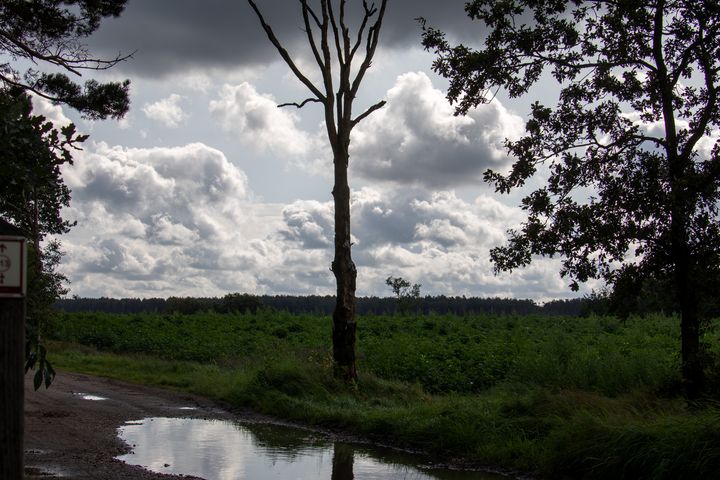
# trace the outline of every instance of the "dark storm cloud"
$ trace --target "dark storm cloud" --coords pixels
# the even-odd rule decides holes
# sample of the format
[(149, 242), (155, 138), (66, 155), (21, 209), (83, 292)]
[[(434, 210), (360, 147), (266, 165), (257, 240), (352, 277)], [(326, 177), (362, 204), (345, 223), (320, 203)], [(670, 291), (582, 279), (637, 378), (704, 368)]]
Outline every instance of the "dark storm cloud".
[[(136, 52), (133, 59), (118, 66), (115, 70), (147, 76), (160, 76), (186, 70), (253, 66), (275, 61), (279, 58), (258, 23), (257, 19), (246, 1), (206, 0), (202, 2), (191, 0), (130, 0), (120, 18), (105, 21), (100, 28), (89, 40), (90, 47), (96, 53), (106, 56)], [(431, 25), (456, 33), (455, 37), (464, 38), (456, 32), (474, 32), (464, 12), (464, 0), (421, 0), (410, 2), (389, 0), (381, 37), (382, 48), (404, 48), (420, 45), (420, 29), (416, 17), (426, 17)], [(258, 4), (279, 37), (294, 55), (302, 55), (306, 39), (299, 10), (299, 2), (288, 0), (258, 0)]]

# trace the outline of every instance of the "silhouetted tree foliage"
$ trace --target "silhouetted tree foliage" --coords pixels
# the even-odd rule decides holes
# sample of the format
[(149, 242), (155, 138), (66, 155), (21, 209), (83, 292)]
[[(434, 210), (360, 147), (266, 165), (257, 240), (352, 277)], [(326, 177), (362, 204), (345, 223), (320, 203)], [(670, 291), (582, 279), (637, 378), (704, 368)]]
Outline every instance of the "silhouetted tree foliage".
[(72, 224), (62, 219), (61, 208), (69, 206), (70, 193), (61, 176), (61, 166), (72, 163), (72, 151), (88, 138), (76, 133), (74, 125), (70, 124), (58, 130), (44, 116), (32, 114), (32, 106), (29, 96), (19, 89), (0, 90), (0, 160), (2, 180), (0, 184), (0, 214), (22, 230), (31, 241), (38, 243), (51, 234), (59, 235), (68, 232)]
[[(102, 83), (89, 79), (82, 86), (69, 79), (68, 74), (80, 76), (83, 70), (103, 70), (107, 69), (128, 58), (120, 55), (110, 59), (95, 58), (81, 41), (98, 29), (103, 18), (119, 16), (128, 0), (5, 0), (0, 3), (0, 52), (4, 58), (0, 60), (0, 85), (6, 88), (14, 87), (29, 91), (55, 102), (67, 104), (89, 118), (98, 119), (109, 117), (121, 118), (129, 108), (129, 81)], [(40, 64), (58, 69), (65, 73), (42, 73), (34, 68), (29, 68), (22, 72), (15, 66), (19, 59), (34, 65)]]
[[(190, 314), (211, 311), (222, 313), (237, 313), (252, 312), (262, 308), (299, 314), (331, 315), (335, 306), (335, 296), (291, 296), (287, 295), (267, 296), (234, 293), (224, 297), (205, 298), (181, 297), (143, 299), (137, 298), (114, 299), (110, 298), (81, 298), (77, 297), (60, 299), (55, 303), (55, 308), (67, 312), (96, 312), (130, 314), (143, 313), (171, 313)], [(465, 315), (480, 314), (503, 315), (521, 315), (534, 314), (558, 316), (574, 316), (579, 314), (584, 307), (585, 299), (559, 300), (551, 301), (539, 306), (531, 300), (521, 299), (464, 297), (450, 297), (442, 296), (426, 296), (418, 299), (417, 310), (422, 314), (448, 314)], [(390, 315), (399, 313), (396, 297), (358, 297), (357, 302), (357, 313), (361, 315)], [(243, 299), (243, 307), (228, 311), (225, 302), (228, 297)]]
[(263, 305), (259, 298), (256, 296), (245, 293), (230, 293), (223, 297), (218, 307), (214, 308), (220, 313), (238, 313), (249, 312), (254, 313)]
[[(672, 278), (668, 276), (662, 277), (653, 276), (641, 277), (634, 275), (620, 275), (611, 288), (607, 288), (587, 296), (581, 314), (612, 315), (625, 319), (631, 315), (666, 314), (677, 314), (681, 311), (673, 290)], [(698, 302), (698, 309), (700, 317), (707, 321), (720, 317), (720, 298), (717, 294), (720, 289), (720, 280), (715, 272), (708, 272), (696, 291)]]
[(417, 308), (419, 302), (421, 284), (415, 284), (411, 285), (410, 282), (400, 277), (395, 277), (389, 276), (386, 280), (386, 284), (391, 287), (397, 301), (399, 311), (404, 314), (408, 313)]
[(46, 236), (66, 233), (73, 224), (62, 219), (61, 209), (69, 205), (70, 193), (61, 176), (61, 166), (72, 163), (71, 150), (88, 137), (76, 134), (74, 125), (70, 124), (58, 130), (42, 116), (33, 115), (30, 98), (19, 87), (0, 91), (0, 202), (0, 216), (19, 228), (28, 240), (28, 282), (26, 304), (27, 319), (26, 324), (27, 344), (25, 349), (28, 369), (37, 366), (40, 381), (50, 384), (54, 374), (41, 343), (43, 320), (49, 315), (56, 300), (67, 292), (65, 285), (67, 278), (56, 270), (62, 255), (59, 242), (54, 240), (42, 245)]
[[(80, 76), (83, 70), (104, 70), (127, 58), (119, 55), (111, 59), (94, 58), (81, 41), (98, 29), (102, 18), (119, 16), (127, 0), (5, 0), (0, 3), (0, 134), (0, 216), (21, 229), (29, 241), (29, 267), (28, 272), (26, 369), (38, 367), (35, 385), (51, 383), (54, 374), (41, 342), (43, 325), (56, 299), (68, 292), (64, 286), (67, 280), (57, 269), (62, 255), (59, 242), (52, 241), (43, 246), (42, 242), (46, 236), (66, 233), (72, 225), (61, 218), (60, 209), (69, 205), (70, 193), (60, 174), (61, 166), (72, 162), (71, 150), (88, 137), (76, 134), (75, 126), (71, 124), (58, 129), (44, 117), (33, 115), (29, 93), (45, 98), (56, 104), (65, 104), (79, 111), (87, 119), (121, 118), (129, 108), (129, 81), (103, 83), (89, 79), (83, 86), (71, 80), (67, 75)], [(36, 66), (59, 70), (53, 73), (41, 73)], [(18, 65), (31, 65), (21, 72)]]
[[(698, 396), (704, 385), (697, 292), (707, 275), (717, 276), (720, 242), (718, 223), (718, 186), (720, 179), (720, 143), (707, 137), (720, 126), (720, 107), (718, 100), (720, 53), (720, 4), (714, 0), (593, 1), (477, 0), (466, 3), (467, 15), (485, 25), (484, 47), (451, 46), (441, 32), (425, 27), (422, 43), (437, 53), (434, 70), (450, 80), (447, 97), (456, 104), (458, 114), (490, 100), (501, 87), (512, 97), (524, 96), (547, 70), (561, 87), (558, 104), (553, 108), (534, 102), (524, 138), (506, 144), (515, 161), (509, 174), (487, 171), (485, 178), (504, 194), (522, 186), (541, 167), (548, 182), (521, 200), (529, 218), (519, 231), (510, 231), (509, 243), (490, 252), (497, 270), (509, 270), (529, 264), (533, 255), (563, 256), (561, 275), (570, 277), (572, 289), (590, 278), (601, 277), (612, 283), (650, 278), (670, 279), (681, 317), (682, 371), (688, 397)], [(709, 141), (710, 145), (703, 151), (700, 144)]]

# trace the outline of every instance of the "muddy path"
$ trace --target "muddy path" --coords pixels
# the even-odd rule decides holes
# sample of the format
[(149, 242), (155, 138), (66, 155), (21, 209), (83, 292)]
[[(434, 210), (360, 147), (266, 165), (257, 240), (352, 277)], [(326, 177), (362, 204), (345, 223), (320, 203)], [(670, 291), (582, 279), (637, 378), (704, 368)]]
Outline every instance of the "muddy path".
[[(129, 384), (113, 380), (65, 372), (59, 372), (51, 388), (34, 391), (31, 383), (32, 375), (26, 375), (25, 394), (25, 459), (26, 479), (48, 479), (54, 477), (77, 480), (96, 479), (110, 480), (121, 479), (167, 479), (192, 478), (156, 474), (117, 460), (116, 456), (129, 452), (130, 448), (117, 438), (117, 429), (127, 421), (138, 420), (148, 417), (183, 417), (187, 416), (210, 419), (231, 419), (232, 415), (206, 399), (188, 394)], [(192, 406), (193, 410), (181, 409)]]

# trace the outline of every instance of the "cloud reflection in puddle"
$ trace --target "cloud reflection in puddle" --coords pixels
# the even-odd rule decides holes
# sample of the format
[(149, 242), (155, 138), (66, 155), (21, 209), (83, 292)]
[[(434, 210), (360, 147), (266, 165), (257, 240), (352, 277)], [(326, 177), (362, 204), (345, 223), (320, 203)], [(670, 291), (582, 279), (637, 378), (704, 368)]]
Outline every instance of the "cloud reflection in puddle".
[(104, 401), (109, 399), (106, 397), (99, 396), (85, 393), (77, 392), (72, 395), (78, 396), (84, 400), (93, 401)]
[(265, 424), (242, 424), (226, 421), (189, 418), (147, 418), (141, 421), (127, 422), (117, 430), (119, 437), (134, 448), (131, 453), (116, 458), (132, 465), (138, 465), (158, 473), (196, 476), (209, 480), (238, 480), (295, 479), (299, 480), (346, 479), (384, 480), (391, 479), (424, 480), (473, 480), (508, 479), (492, 474), (419, 468), (415, 466), (423, 462), (419, 458), (394, 452), (377, 453), (368, 448), (332, 442), (305, 431)]

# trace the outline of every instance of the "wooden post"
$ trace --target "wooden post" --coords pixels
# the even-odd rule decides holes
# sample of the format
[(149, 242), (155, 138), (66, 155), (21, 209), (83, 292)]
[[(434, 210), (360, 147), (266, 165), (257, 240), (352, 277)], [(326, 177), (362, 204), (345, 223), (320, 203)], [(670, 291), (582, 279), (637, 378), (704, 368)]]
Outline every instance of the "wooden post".
[(23, 462), (24, 450), (23, 444), (24, 436), (23, 418), (24, 414), (24, 369), (25, 321), (26, 247), (22, 232), (6, 222), (0, 219), (0, 478), (7, 480), (21, 480), (24, 476)]

